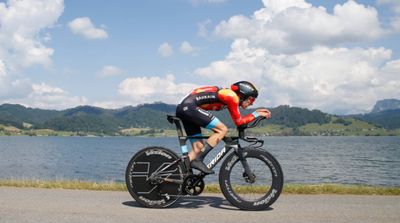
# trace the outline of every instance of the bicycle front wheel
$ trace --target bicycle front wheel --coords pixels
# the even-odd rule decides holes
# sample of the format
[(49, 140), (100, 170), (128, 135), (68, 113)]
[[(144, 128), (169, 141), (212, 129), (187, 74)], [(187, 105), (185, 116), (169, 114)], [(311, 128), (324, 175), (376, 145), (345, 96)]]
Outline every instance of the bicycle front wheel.
[(232, 153), (225, 159), (220, 168), (219, 181), (221, 190), (224, 195), (231, 204), (243, 210), (262, 210), (267, 208), (274, 203), (281, 193), (283, 186), (283, 174), (280, 166), (278, 162), (271, 154), (264, 150), (251, 148), (244, 150), (244, 156), (248, 164), (255, 179), (254, 181), (249, 180), (244, 168), (236, 153)]
[(184, 178), (184, 166), (177, 155), (171, 150), (161, 147), (147, 147), (138, 152), (133, 156), (128, 165), (126, 171), (126, 184), (129, 192), (134, 199), (140, 204), (147, 207), (156, 208), (162, 208), (170, 206), (179, 198), (182, 193), (182, 186)]

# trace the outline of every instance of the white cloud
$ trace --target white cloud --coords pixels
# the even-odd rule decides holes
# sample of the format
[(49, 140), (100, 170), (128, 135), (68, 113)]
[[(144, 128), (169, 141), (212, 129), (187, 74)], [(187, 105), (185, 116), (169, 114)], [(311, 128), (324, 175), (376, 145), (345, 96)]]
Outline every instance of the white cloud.
[(90, 39), (104, 39), (108, 38), (108, 34), (105, 30), (100, 28), (96, 28), (88, 17), (80, 17), (82, 18), (77, 18), (72, 21), (68, 24), (70, 29), (74, 34), (79, 35), (85, 38)]
[(18, 88), (24, 89), (23, 94), (19, 95), (8, 95), (7, 98), (2, 101), (2, 103), (15, 103), (23, 105), (28, 107), (48, 109), (59, 109), (59, 110), (72, 107), (75, 107), (79, 105), (83, 105), (87, 103), (87, 99), (84, 97), (72, 96), (67, 92), (60, 88), (51, 86), (44, 83), (38, 84), (33, 84), (28, 80), (22, 81), (18, 81), (14, 82), (14, 88)]
[(371, 48), (367, 49), (357, 48), (353, 49), (341, 48), (316, 47), (312, 51), (301, 53), (294, 56), (299, 61), (299, 65), (289, 68), (273, 61), (267, 66), (264, 74), (266, 90), (270, 86), (273, 90), (273, 95), (280, 94), (284, 94), (288, 95), (290, 104), (304, 106), (302, 107), (316, 108), (335, 113), (349, 113), (366, 112), (379, 99), (396, 95), (398, 91), (392, 88), (385, 93), (381, 90), (389, 87), (385, 81), (388, 79), (388, 74), (380, 69), (391, 59), (391, 51), (383, 48)]
[(9, 1), (6, 3), (0, 3), (0, 58), (8, 67), (11, 72), (37, 64), (49, 67), (52, 62), (51, 57), (54, 51), (52, 48), (44, 46), (42, 42), (49, 41), (50, 35), (46, 32), (46, 28), (51, 28), (56, 22), (64, 10), (64, 5), (62, 0), (38, 0), (36, 1)]
[(145, 102), (163, 101), (163, 102), (176, 104), (187, 94), (191, 92), (194, 88), (198, 87), (198, 85), (187, 83), (175, 83), (175, 78), (173, 74), (168, 74), (165, 78), (159, 77), (134, 77), (126, 79), (120, 83), (119, 88), (119, 93), (130, 98), (132, 103), (137, 104)]
[(27, 99), (19, 100), (19, 103), (31, 107), (36, 107), (48, 109), (62, 109), (79, 106), (79, 105), (83, 105), (87, 103), (87, 99), (84, 97), (72, 96), (67, 92), (60, 88), (50, 86), (44, 83), (39, 84), (32, 84), (33, 91), (28, 95)]
[(180, 47), (180, 51), (185, 54), (189, 54), (193, 52), (194, 50), (194, 49), (189, 42), (186, 41), (182, 42), (182, 43)]
[(104, 66), (101, 70), (97, 72), (97, 76), (101, 78), (105, 78), (110, 77), (121, 75), (123, 72), (120, 68), (110, 65), (106, 65), (108, 66)]
[(199, 48), (192, 46), (189, 42), (185, 41), (183, 41), (179, 49), (180, 49), (180, 52), (184, 54), (188, 54), (193, 56), (197, 55), (197, 54), (199, 50)]
[[(400, 98), (400, 60), (393, 59), (391, 50), (383, 48), (354, 47), (348, 48), (349, 43), (354, 46), (361, 42), (365, 45), (369, 40), (376, 40), (394, 31), (382, 28), (376, 9), (372, 7), (362, 5), (355, 1), (347, 1), (341, 5), (337, 4), (331, 12), (322, 7), (314, 7), (303, 0), (263, 0), (264, 7), (256, 12), (250, 17), (236, 15), (218, 24), (213, 31), (215, 35), (233, 40), (230, 51), (223, 59), (212, 62), (207, 66), (195, 70), (195, 74), (203, 78), (218, 80), (216, 84), (226, 86), (239, 80), (248, 80), (255, 83), (262, 93), (256, 103), (257, 106), (275, 106), (283, 104), (320, 109), (327, 112), (343, 114), (350, 113), (368, 112), (377, 100), (387, 98)], [(400, 27), (398, 19), (392, 17), (392, 28)]]
[(32, 84), (33, 91), (29, 95), (25, 102), (20, 103), (30, 106), (28, 107), (37, 107), (49, 109), (62, 109), (79, 106), (79, 105), (83, 105), (87, 103), (87, 99), (84, 97), (72, 96), (67, 92), (57, 87), (53, 87), (43, 83), (40, 84)]
[(173, 52), (173, 48), (172, 47), (169, 43), (166, 42), (164, 43), (159, 46), (158, 52), (161, 56), (166, 57), (168, 57), (172, 56)]
[(4, 63), (2, 63), (4, 62), (0, 60), (0, 80), (6, 77), (6, 68)]
[(127, 100), (123, 100), (119, 99), (118, 100), (106, 101), (102, 101), (91, 103), (92, 106), (104, 108), (111, 109), (119, 109), (123, 107), (130, 106), (132, 105), (132, 101)]
[(10, 76), (10, 75), (7, 74), (7, 70), (5, 65), (0, 59), (0, 101), (1, 103), (1, 99), (14, 98), (19, 98), (24, 97), (32, 90), (28, 80), (24, 79), (20, 80), (12, 80)]
[(44, 83), (40, 84), (34, 84), (24, 74), (24, 70), (34, 65), (40, 65), (46, 68), (51, 67), (54, 50), (44, 45), (51, 40), (51, 34), (47, 31), (54, 26), (64, 10), (64, 4), (62, 0), (46, 0), (24, 1), (9, 0), (7, 3), (0, 2), (0, 103), (17, 103), (32, 107), (51, 108), (61, 109), (67, 107), (74, 106), (86, 102), (86, 98), (72, 96), (67, 92), (59, 88), (50, 86)]
[(314, 46), (321, 45), (329, 46), (377, 39), (386, 33), (380, 26), (377, 12), (374, 8), (360, 4), (354, 1), (350, 1), (334, 6), (333, 13), (329, 13), (324, 7), (314, 7), (303, 0), (292, 0), (288, 1), (274, 0), (263, 0), (265, 7), (257, 11), (250, 17), (239, 15), (233, 16), (227, 21), (222, 21), (216, 26), (214, 31), (217, 36), (234, 39), (239, 38), (246, 38), (250, 40), (252, 45), (265, 48), (272, 52), (281, 53), (296, 53), (309, 50)]
[(249, 47), (249, 41), (245, 39), (239, 39), (235, 40), (231, 47), (231, 52), (226, 56), (224, 60), (217, 61), (213, 62), (207, 67), (200, 68), (195, 71), (195, 73), (206, 78), (219, 80), (222, 83), (230, 82), (234, 82), (246, 79), (255, 82), (259, 81), (263, 71), (262, 67), (264, 66), (265, 60), (266, 50), (259, 48)]
[(391, 59), (392, 51), (382, 48), (370, 48), (366, 49), (360, 48), (349, 49), (343, 47), (339, 48), (315, 47), (310, 51), (290, 55), (269, 53), (267, 49), (251, 47), (249, 41), (245, 39), (236, 39), (232, 45), (231, 52), (222, 60), (210, 63), (210, 65), (196, 70), (195, 73), (200, 76), (218, 81), (218, 85), (225, 86), (240, 80), (248, 80), (256, 84), (262, 93), (257, 101), (257, 106), (276, 106), (282, 104), (321, 109), (326, 112), (339, 113), (350, 113), (367, 112), (376, 101), (385, 98), (400, 97), (400, 61)]

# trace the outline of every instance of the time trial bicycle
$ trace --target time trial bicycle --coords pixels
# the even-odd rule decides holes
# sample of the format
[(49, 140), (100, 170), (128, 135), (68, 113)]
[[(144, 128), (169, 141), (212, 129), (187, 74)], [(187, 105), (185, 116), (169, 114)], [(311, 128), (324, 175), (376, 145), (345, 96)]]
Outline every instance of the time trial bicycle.
[[(264, 141), (255, 137), (250, 137), (245, 135), (245, 129), (256, 127), (264, 117), (258, 117), (252, 123), (238, 127), (238, 137), (224, 137), (225, 145), (208, 164), (207, 167), (212, 169), (228, 154), (229, 154), (220, 167), (219, 174), (219, 185), (222, 192), (226, 199), (233, 205), (244, 210), (262, 210), (271, 206), (278, 198), (282, 190), (284, 181), (281, 167), (277, 160), (268, 152), (262, 148)], [(145, 148), (137, 152), (131, 159), (126, 169), (126, 184), (129, 192), (134, 199), (140, 204), (146, 207), (155, 208), (162, 208), (170, 206), (183, 196), (195, 196), (201, 194), (205, 188), (204, 177), (208, 175), (202, 172), (197, 173), (190, 167), (190, 163), (186, 141), (189, 139), (207, 139), (207, 136), (195, 136), (191, 137), (183, 135), (181, 121), (178, 117), (167, 115), (168, 122), (175, 124), (182, 153), (181, 157), (171, 150), (166, 148), (153, 146)], [(244, 141), (249, 144), (245, 146), (241, 146), (240, 141)]]

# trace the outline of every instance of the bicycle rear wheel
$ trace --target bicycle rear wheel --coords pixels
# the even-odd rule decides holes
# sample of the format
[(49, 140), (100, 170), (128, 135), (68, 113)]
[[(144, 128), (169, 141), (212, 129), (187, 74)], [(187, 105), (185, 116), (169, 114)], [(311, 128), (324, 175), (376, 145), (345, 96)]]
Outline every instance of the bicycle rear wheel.
[(283, 186), (283, 174), (280, 166), (277, 160), (270, 154), (267, 151), (259, 149), (244, 149), (244, 155), (252, 172), (255, 177), (255, 181), (251, 182), (246, 174), (243, 166), (236, 153), (232, 153), (225, 159), (220, 168), (219, 181), (221, 190), (229, 202), (233, 205), (244, 210), (262, 210), (267, 208), (274, 203), (281, 193)]
[[(182, 186), (184, 178), (184, 164), (178, 160), (180, 158), (172, 151), (162, 147), (148, 147), (141, 150), (134, 155), (127, 166), (125, 177), (128, 190), (132, 197), (140, 204), (146, 207), (157, 208), (162, 208), (170, 206), (179, 199), (179, 197), (182, 193)], [(175, 161), (177, 161), (173, 166), (168, 166)]]

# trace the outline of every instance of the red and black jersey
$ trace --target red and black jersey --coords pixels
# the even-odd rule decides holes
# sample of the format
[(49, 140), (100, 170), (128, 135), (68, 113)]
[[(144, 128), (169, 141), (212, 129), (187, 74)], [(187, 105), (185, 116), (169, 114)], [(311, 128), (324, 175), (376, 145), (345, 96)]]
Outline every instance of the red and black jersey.
[(215, 86), (208, 86), (195, 89), (186, 97), (182, 100), (181, 104), (194, 104), (198, 107), (205, 110), (211, 110), (218, 111), (226, 108), (228, 109), (234, 123), (238, 126), (249, 123), (255, 119), (255, 116), (252, 114), (241, 116), (239, 109), (239, 96), (235, 92), (230, 89), (222, 88)]

